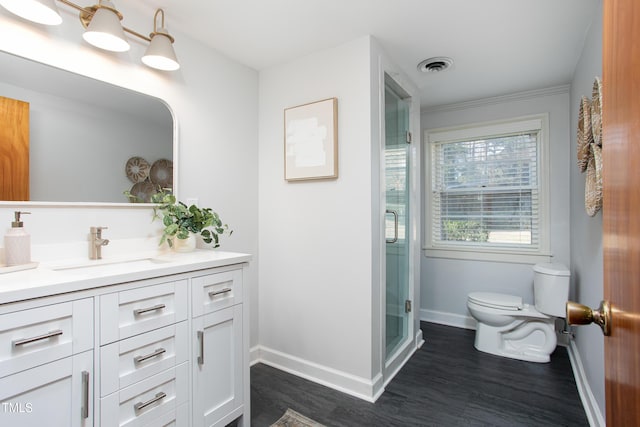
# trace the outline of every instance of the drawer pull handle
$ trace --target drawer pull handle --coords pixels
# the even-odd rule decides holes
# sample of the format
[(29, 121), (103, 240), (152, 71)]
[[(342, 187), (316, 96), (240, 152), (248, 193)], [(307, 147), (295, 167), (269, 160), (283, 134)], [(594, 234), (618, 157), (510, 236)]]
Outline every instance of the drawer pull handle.
[(147, 407), (161, 400), (167, 396), (165, 392), (159, 392), (154, 397), (149, 400), (145, 402), (139, 402), (134, 405), (134, 408), (136, 412), (138, 412)]
[(142, 314), (150, 312), (164, 309), (167, 306), (164, 304), (159, 304), (154, 306), (142, 309), (137, 309), (133, 311), (134, 315), (138, 316)]
[(45, 334), (33, 337), (23, 339), (15, 340), (12, 343), (13, 347), (16, 347), (35, 342), (59, 336), (63, 334), (62, 330), (58, 329), (58, 330), (51, 331)]
[(158, 348), (153, 352), (147, 355), (141, 356), (136, 356), (134, 359), (134, 364), (138, 364), (145, 361), (155, 357), (161, 355), (167, 351), (163, 348)]
[(199, 354), (197, 358), (197, 362), (200, 366), (204, 364), (204, 331), (197, 331), (197, 336), (199, 343)]
[(88, 418), (89, 414), (89, 372), (85, 371), (82, 371), (82, 398), (81, 413), (81, 417), (84, 419)]
[(232, 290), (232, 288), (224, 288), (224, 289), (216, 291), (211, 291), (207, 294), (211, 297), (213, 297), (233, 291)]

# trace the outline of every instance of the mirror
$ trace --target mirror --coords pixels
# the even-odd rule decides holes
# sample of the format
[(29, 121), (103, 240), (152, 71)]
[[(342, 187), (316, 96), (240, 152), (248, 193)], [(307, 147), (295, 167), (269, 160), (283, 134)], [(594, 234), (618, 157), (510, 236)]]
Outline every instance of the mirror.
[[(152, 180), (164, 187), (173, 187), (174, 126), (171, 112), (162, 100), (9, 54), (0, 51), (0, 97), (28, 102), (28, 147), (23, 151), (28, 152), (28, 196), (28, 200), (42, 202), (129, 203), (130, 199), (123, 193), (127, 190), (143, 199), (157, 187)], [(9, 166), (17, 163), (15, 151), (7, 148), (6, 132), (0, 139), (0, 163), (6, 175)]]

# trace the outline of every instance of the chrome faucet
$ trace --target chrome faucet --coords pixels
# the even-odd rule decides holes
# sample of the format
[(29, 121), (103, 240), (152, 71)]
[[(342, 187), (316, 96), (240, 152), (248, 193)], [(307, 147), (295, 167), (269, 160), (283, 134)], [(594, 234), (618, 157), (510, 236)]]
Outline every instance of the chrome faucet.
[(91, 226), (90, 229), (90, 252), (89, 259), (94, 260), (101, 259), (101, 247), (109, 244), (109, 239), (102, 239), (102, 230), (109, 228), (107, 227), (95, 227)]

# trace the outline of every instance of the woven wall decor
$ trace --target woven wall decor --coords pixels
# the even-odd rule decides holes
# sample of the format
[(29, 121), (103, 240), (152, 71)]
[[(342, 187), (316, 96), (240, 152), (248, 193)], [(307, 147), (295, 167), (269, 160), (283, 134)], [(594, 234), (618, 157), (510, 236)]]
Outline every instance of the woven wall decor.
[(578, 167), (581, 172), (586, 172), (585, 195), (585, 210), (589, 216), (594, 216), (603, 206), (602, 175), (602, 105), (602, 83), (600, 78), (596, 77), (594, 81), (591, 100), (584, 96), (580, 99), (577, 135), (577, 155)]

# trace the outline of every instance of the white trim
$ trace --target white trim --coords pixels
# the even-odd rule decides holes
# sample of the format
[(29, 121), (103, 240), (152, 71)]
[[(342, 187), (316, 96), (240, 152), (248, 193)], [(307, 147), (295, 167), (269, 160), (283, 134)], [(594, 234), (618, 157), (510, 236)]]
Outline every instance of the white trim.
[(260, 362), (261, 358), (261, 347), (258, 345), (254, 346), (250, 350), (249, 356), (250, 366), (252, 366)]
[(441, 112), (461, 110), (480, 107), (484, 107), (491, 105), (522, 100), (528, 100), (535, 97), (553, 96), (559, 94), (568, 94), (570, 91), (570, 85), (567, 84), (546, 88), (520, 92), (512, 94), (492, 97), (463, 102), (430, 107), (428, 107), (422, 110), (422, 114), (428, 114), (436, 112)]
[(574, 341), (572, 339), (567, 349), (574, 375), (577, 388), (588, 420), (591, 427), (605, 427), (606, 423), (595, 398), (591, 390), (581, 359), (578, 349)]
[(252, 363), (263, 363), (269, 366), (350, 395), (372, 403), (385, 391), (382, 385), (382, 375), (378, 374), (372, 379), (360, 377), (287, 354), (262, 346), (257, 346), (259, 347), (251, 352), (261, 356)]
[(511, 263), (529, 264), (533, 265), (539, 263), (548, 263), (553, 259), (551, 254), (532, 254), (513, 252), (494, 252), (479, 250), (475, 251), (471, 250), (455, 249), (442, 249), (424, 248), (423, 250), (425, 257), (434, 258), (441, 258), (483, 261), (487, 261)]
[(427, 143), (460, 141), (477, 138), (480, 135), (492, 136), (517, 133), (523, 132), (536, 131), (543, 128), (543, 117), (539, 116), (534, 116), (530, 117), (525, 117), (521, 119), (512, 119), (505, 121), (477, 123), (460, 126), (427, 130), (425, 137)]
[(446, 142), (483, 136), (507, 134), (523, 130), (529, 131), (538, 129), (538, 185), (539, 199), (538, 203), (539, 215), (538, 237), (539, 243), (538, 248), (531, 250), (516, 248), (512, 251), (505, 249), (482, 246), (474, 247), (471, 243), (457, 248), (455, 244), (449, 244), (441, 242), (433, 242), (432, 229), (433, 214), (432, 209), (432, 173), (424, 173), (424, 217), (425, 226), (423, 232), (424, 244), (423, 248), (425, 256), (442, 258), (525, 263), (549, 262), (551, 254), (550, 247), (550, 156), (549, 113), (542, 113), (499, 120), (465, 124), (461, 126), (438, 128), (425, 130), (423, 139), (424, 149), (424, 164), (431, 169), (432, 159), (431, 144), (439, 142)]
[(476, 321), (471, 317), (452, 313), (426, 309), (420, 309), (420, 320), (422, 321), (461, 328), (475, 330), (476, 328)]

